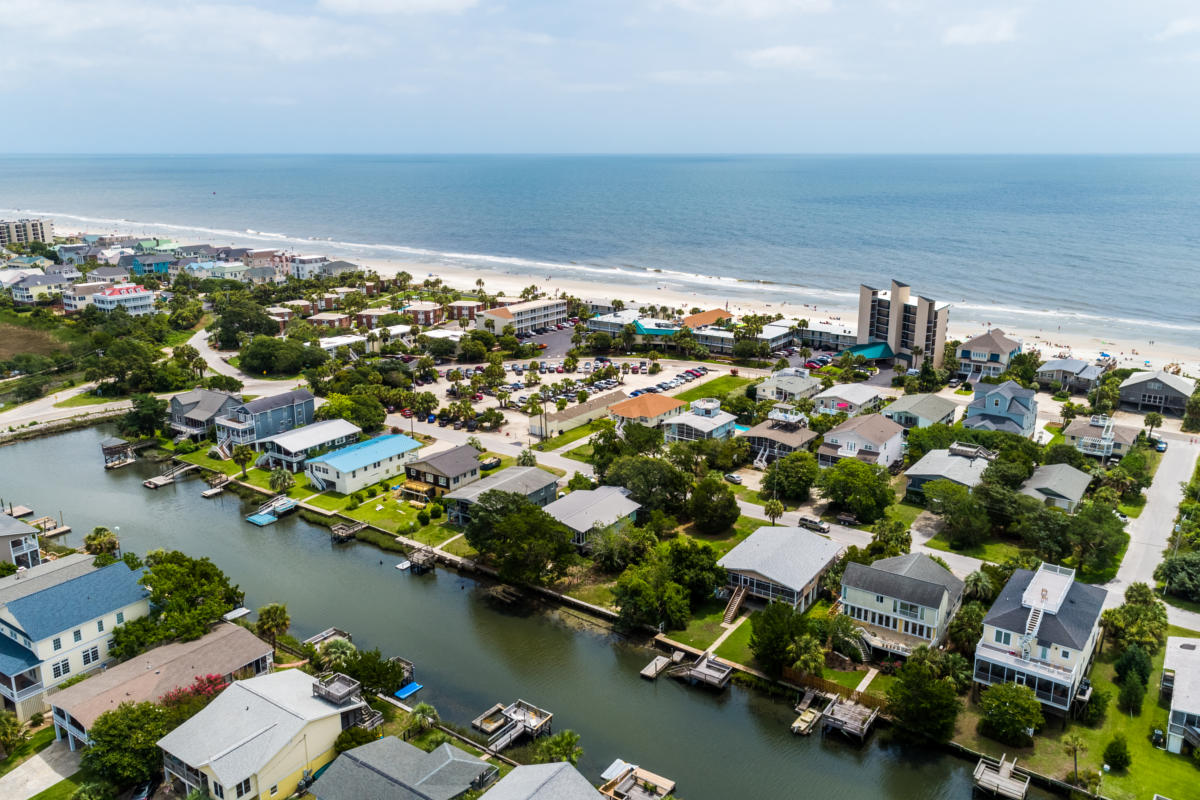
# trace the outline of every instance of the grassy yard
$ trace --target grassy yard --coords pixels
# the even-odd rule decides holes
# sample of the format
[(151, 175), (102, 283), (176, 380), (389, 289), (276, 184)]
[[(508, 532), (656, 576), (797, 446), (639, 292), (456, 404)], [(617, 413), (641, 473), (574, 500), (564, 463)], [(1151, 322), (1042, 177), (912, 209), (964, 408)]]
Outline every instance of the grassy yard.
[(711, 544), (717, 551), (722, 556), (760, 527), (770, 524), (766, 521), (743, 516), (738, 519), (733, 528), (723, 533), (714, 535), (703, 534), (696, 531), (693, 524), (689, 523), (681, 529), (681, 533), (693, 539)]
[(1043, 427), (1047, 433), (1051, 434), (1051, 438), (1047, 442), (1047, 446), (1051, 446), (1063, 443), (1065, 438), (1062, 433), (1062, 428), (1061, 424), (1055, 423), (1048, 423)]
[(578, 461), (583, 463), (590, 464), (593, 453), (593, 447), (590, 442), (570, 450), (563, 454), (567, 458)]
[[(822, 677), (850, 689), (854, 690), (867, 674), (866, 670), (847, 671), (827, 669), (823, 672)], [(874, 681), (871, 686), (874, 687)]]
[(203, 446), (191, 454), (176, 455), (177, 459), (190, 463), (197, 464), (211, 470), (240, 478), (241, 468), (231, 460), (219, 460), (211, 458), (207, 455), (210, 448), (207, 446)]
[(479, 554), (467, 541), (465, 537), (450, 542), (443, 550), (448, 553), (464, 558), (474, 560), (479, 559)]
[(748, 620), (740, 625), (716, 650), (716, 655), (720, 658), (747, 666), (751, 666), (754, 658), (749, 646), (752, 630), (752, 623)]
[[(672, 639), (699, 649), (704, 650), (716, 640), (725, 630), (721, 625), (723, 618), (726, 602), (716, 598), (709, 598), (695, 611), (691, 620), (685, 630), (672, 632), (669, 635)], [(742, 626), (749, 626), (748, 621)]]
[(77, 772), (37, 794), (32, 796), (29, 800), (69, 800), (83, 784), (99, 781), (99, 777), (82, 768)]
[(1144, 494), (1137, 497), (1133, 502), (1127, 503), (1122, 502), (1118, 506), (1118, 511), (1132, 518), (1138, 518), (1145, 507), (1146, 499)]
[[(1049, 722), (1037, 736), (1032, 747), (1017, 748), (985, 738), (977, 732), (978, 715), (973, 707), (960, 716), (954, 740), (997, 758), (1002, 753), (1018, 757), (1024, 766), (1052, 777), (1063, 779), (1072, 769), (1071, 758), (1062, 747), (1062, 737), (1068, 733), (1079, 733), (1087, 743), (1088, 751), (1080, 756), (1080, 769), (1099, 770), (1103, 760), (1103, 749), (1116, 733), (1124, 733), (1132, 756), (1132, 765), (1125, 771), (1105, 774), (1100, 789), (1101, 794), (1114, 800), (1142, 800), (1158, 793), (1168, 797), (1192, 797), (1200, 780), (1200, 768), (1193, 759), (1156, 749), (1151, 742), (1151, 731), (1155, 728), (1165, 730), (1169, 706), (1158, 700), (1157, 686), (1163, 661), (1163, 652), (1156, 655), (1147, 693), (1140, 713), (1135, 716), (1120, 711), (1116, 706), (1118, 687), (1113, 683), (1116, 653), (1110, 648), (1098, 657), (1091, 674), (1093, 686), (1112, 695), (1105, 721), (1095, 728), (1071, 722), (1064, 731), (1057, 722)], [(1172, 626), (1168, 633), (1173, 636), (1196, 636), (1196, 633)]]
[(915, 520), (925, 509), (919, 506), (910, 503), (900, 502), (887, 507), (886, 514), (888, 518), (898, 520), (904, 524), (906, 528), (910, 527)]
[(1001, 563), (1010, 558), (1020, 556), (1020, 547), (1014, 543), (992, 539), (971, 547), (959, 550), (951, 547), (943, 531), (926, 542), (929, 547), (934, 549), (962, 554), (995, 563)]
[[(760, 497), (760, 490), (743, 485), (739, 485), (731, 484), (730, 487), (737, 498), (746, 502), (761, 506), (765, 505), (768, 498)], [(793, 510), (797, 507), (782, 500), (785, 510)]]
[(599, 429), (594, 420), (592, 421), (534, 445), (534, 449), (538, 451), (549, 451), (556, 450), (590, 435)]
[(55, 734), (53, 724), (37, 731), (24, 741), (14, 747), (4, 760), (0, 761), (0, 776), (6, 774), (32, 756), (47, 747), (55, 741)]
[(88, 391), (83, 393), (78, 394), (54, 404), (54, 408), (70, 408), (104, 404), (121, 401), (129, 398), (117, 397), (103, 397), (97, 396)]
[(749, 385), (755, 379), (731, 375), (723, 375), (692, 387), (673, 396), (680, 400), (687, 402), (708, 397), (723, 398), (726, 394)]

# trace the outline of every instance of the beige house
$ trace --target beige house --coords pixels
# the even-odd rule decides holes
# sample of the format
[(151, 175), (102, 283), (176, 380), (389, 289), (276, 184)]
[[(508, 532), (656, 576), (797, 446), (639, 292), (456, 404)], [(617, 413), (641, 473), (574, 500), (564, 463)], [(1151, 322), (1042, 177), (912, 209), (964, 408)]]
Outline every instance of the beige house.
[(688, 407), (686, 403), (673, 397), (656, 393), (648, 393), (610, 405), (608, 409), (610, 416), (620, 424), (624, 422), (631, 422), (648, 427), (656, 427), (669, 418), (684, 413)]
[(530, 417), (529, 422), (529, 430), (532, 435), (542, 438), (550, 438), (600, 418), (607, 416), (611, 405), (627, 399), (627, 395), (622, 391), (616, 391), (588, 398), (584, 403), (570, 405), (561, 412), (556, 411)]
[(1103, 415), (1095, 415), (1090, 417), (1072, 420), (1062, 431), (1065, 441), (1083, 454), (1105, 458), (1113, 457), (1120, 458), (1131, 450), (1139, 435), (1141, 429), (1115, 424), (1111, 417)]

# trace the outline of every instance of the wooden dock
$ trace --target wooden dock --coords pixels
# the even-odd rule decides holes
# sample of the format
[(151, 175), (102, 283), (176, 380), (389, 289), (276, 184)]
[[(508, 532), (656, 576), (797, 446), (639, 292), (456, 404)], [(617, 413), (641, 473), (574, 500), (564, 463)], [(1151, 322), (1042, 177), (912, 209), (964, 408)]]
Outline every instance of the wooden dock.
[(367, 527), (366, 522), (354, 522), (350, 523), (337, 523), (332, 526), (330, 534), (333, 541), (339, 543), (344, 543), (352, 540), (356, 537), (357, 533)]
[(703, 653), (694, 662), (681, 664), (671, 669), (668, 675), (686, 680), (694, 684), (701, 684), (718, 689), (724, 689), (731, 679), (734, 667), (721, 661), (709, 653)]
[(822, 731), (837, 730), (863, 741), (878, 716), (878, 710), (843, 699), (839, 698), (829, 705), (821, 716)]
[(423, 546), (412, 551), (409, 555), (409, 560), (411, 564), (411, 569), (414, 574), (421, 574), (434, 568), (437, 561), (437, 554), (432, 547), (427, 546)]
[(160, 475), (149, 479), (142, 483), (146, 488), (155, 489), (174, 483), (176, 479), (195, 469), (199, 469), (198, 465), (187, 463), (178, 465), (172, 467)]
[(52, 517), (46, 516), (34, 520), (28, 521), (29, 525), (38, 529), (40, 535), (44, 537), (51, 538), (69, 533), (72, 530), (70, 526), (63, 525)]
[(3, 510), (4, 513), (15, 518), (20, 518), (31, 515), (34, 511), (30, 508), (22, 505), (11, 506), (7, 509)]
[(974, 782), (977, 787), (994, 795), (1012, 800), (1024, 800), (1028, 794), (1030, 779), (1028, 775), (1015, 772), (1017, 758), (1008, 761), (1005, 753), (998, 762), (987, 758), (981, 758), (974, 771)]
[(656, 679), (667, 666), (671, 663), (669, 658), (665, 656), (656, 656), (649, 664), (640, 671), (641, 678), (652, 680)]

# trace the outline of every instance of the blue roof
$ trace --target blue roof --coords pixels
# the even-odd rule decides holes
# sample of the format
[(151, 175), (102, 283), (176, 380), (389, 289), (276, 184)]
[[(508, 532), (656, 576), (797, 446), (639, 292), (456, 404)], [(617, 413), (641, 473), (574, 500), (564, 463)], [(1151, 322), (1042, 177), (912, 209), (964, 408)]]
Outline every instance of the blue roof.
[(138, 583), (144, 570), (132, 570), (123, 562), (118, 562), (73, 579), (9, 602), (7, 608), (23, 632), (33, 641), (38, 641), (134, 603), (148, 595), (148, 590)]
[(29, 669), (40, 663), (38, 657), (18, 643), (6, 637), (0, 637), (0, 673), (11, 676), (16, 675)]
[(311, 461), (327, 464), (342, 473), (351, 472), (387, 458), (414, 450), (420, 447), (420, 443), (405, 435), (385, 435), (347, 446), (311, 460)]

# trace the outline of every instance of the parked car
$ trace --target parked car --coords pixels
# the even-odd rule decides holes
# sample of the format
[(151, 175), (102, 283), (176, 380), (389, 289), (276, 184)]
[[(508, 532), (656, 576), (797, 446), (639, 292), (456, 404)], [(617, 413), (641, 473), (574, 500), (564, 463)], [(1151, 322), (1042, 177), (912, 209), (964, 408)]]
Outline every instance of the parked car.
[(437, 424), (441, 427), (446, 427), (449, 423), (449, 417), (439, 417)]
[(413, 417), (413, 411), (408, 408), (403, 408), (400, 413), (402, 417), (409, 418)]
[(798, 520), (799, 526), (820, 532), (829, 532), (830, 528), (829, 524), (817, 518), (806, 516), (801, 516)]
[(733, 473), (728, 473), (724, 475), (724, 479), (728, 482), (732, 484), (738, 485), (742, 485), (743, 481), (742, 477)]
[(429, 414), (427, 419), (426, 422), (430, 424), (434, 424), (437, 419), (436, 415), (434, 414)]
[(453, 430), (461, 430), (464, 426), (463, 420), (455, 420), (453, 424)]
[(1157, 452), (1166, 452), (1167, 448), (1167, 442), (1162, 439), (1158, 439), (1155, 444), (1155, 448)]
[(962, 382), (961, 378), (954, 377), (949, 380), (947, 385), (951, 388), (955, 388), (959, 386)]

